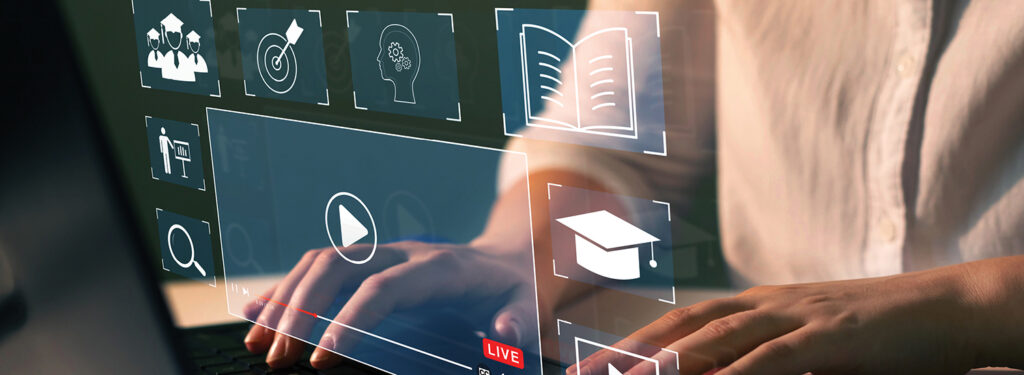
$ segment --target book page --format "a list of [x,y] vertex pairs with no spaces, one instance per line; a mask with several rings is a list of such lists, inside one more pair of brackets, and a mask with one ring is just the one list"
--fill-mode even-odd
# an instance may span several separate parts
[[550,30],[536,25],[523,25],[523,32],[520,34],[523,58],[524,86],[528,122],[536,125],[575,128],[579,127],[576,92],[575,62],[571,53],[565,55],[564,51],[572,48],[570,41]]
[[578,41],[575,51],[578,66],[580,119],[581,129],[621,134],[632,134],[635,128],[633,121],[633,106],[631,52],[626,28],[608,28],[589,35]]

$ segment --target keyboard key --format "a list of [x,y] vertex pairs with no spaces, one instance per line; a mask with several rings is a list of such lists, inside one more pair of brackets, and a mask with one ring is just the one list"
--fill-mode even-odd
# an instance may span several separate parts
[[261,357],[264,355],[256,354],[251,352],[246,349],[228,349],[219,351],[221,354],[236,359],[240,358],[257,357]]
[[244,372],[249,372],[249,367],[243,364],[239,363],[231,363],[229,364],[210,367],[204,369],[205,371],[210,372],[217,374],[222,374]]
[[249,366],[253,366],[267,363],[265,357],[261,356],[253,356],[251,357],[247,357],[239,358],[235,359],[236,362],[243,363]]
[[188,349],[188,353],[190,357],[196,359],[208,357],[217,355],[217,351],[213,348],[201,347],[196,347]]
[[212,366],[222,365],[231,363],[232,359],[218,355],[213,356],[197,359],[194,362],[198,367],[205,368]]

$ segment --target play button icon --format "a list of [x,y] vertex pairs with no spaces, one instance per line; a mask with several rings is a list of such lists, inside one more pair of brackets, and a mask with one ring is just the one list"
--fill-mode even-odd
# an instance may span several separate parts
[[608,366],[608,374],[611,375],[623,375],[623,373],[612,365],[612,364],[609,363]]
[[[356,196],[347,192],[340,192],[333,195],[327,202],[324,218],[327,235],[332,245],[340,256],[347,261],[354,264],[362,264],[368,262],[374,255],[377,245],[377,235],[373,217],[365,203]],[[364,259],[351,259],[352,252],[346,252],[345,249],[367,238],[371,233],[372,228],[372,249]],[[370,228],[366,227],[368,222]]]
[[340,225],[342,246],[347,247],[362,239],[369,233],[368,229],[359,222],[357,218],[342,204],[338,204],[339,219]]

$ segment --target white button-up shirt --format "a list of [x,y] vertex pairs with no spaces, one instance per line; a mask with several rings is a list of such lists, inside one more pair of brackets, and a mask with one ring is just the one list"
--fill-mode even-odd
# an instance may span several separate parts
[[[669,156],[646,155],[515,138],[508,147],[528,152],[531,172],[563,168],[589,176],[620,193],[670,202],[685,211],[701,178],[716,172],[721,239],[726,259],[739,285],[788,283],[879,276],[992,257],[1024,253],[1024,1],[978,1],[882,0],[872,1],[768,1],[722,0],[712,6],[701,2],[597,0],[591,7],[660,11]],[[502,171],[503,187],[522,177]],[[586,35],[596,22],[585,20],[578,35]]]

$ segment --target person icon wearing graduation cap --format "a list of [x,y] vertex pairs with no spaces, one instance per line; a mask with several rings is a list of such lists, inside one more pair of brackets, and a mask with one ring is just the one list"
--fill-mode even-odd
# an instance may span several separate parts
[[160,44],[160,34],[156,30],[151,28],[147,33],[148,38],[147,43],[152,49],[148,55],[147,62],[147,66],[154,68],[161,68],[161,55],[159,51]]
[[160,22],[163,33],[164,42],[172,49],[162,56],[161,74],[164,79],[169,79],[178,81],[195,82],[194,72],[187,62],[186,56],[180,49],[183,39],[183,35],[181,27],[184,23],[171,12]]
[[204,58],[198,53],[200,48],[200,35],[193,30],[186,36],[188,48],[192,53],[187,56],[187,61],[195,73],[208,73],[208,67]]

